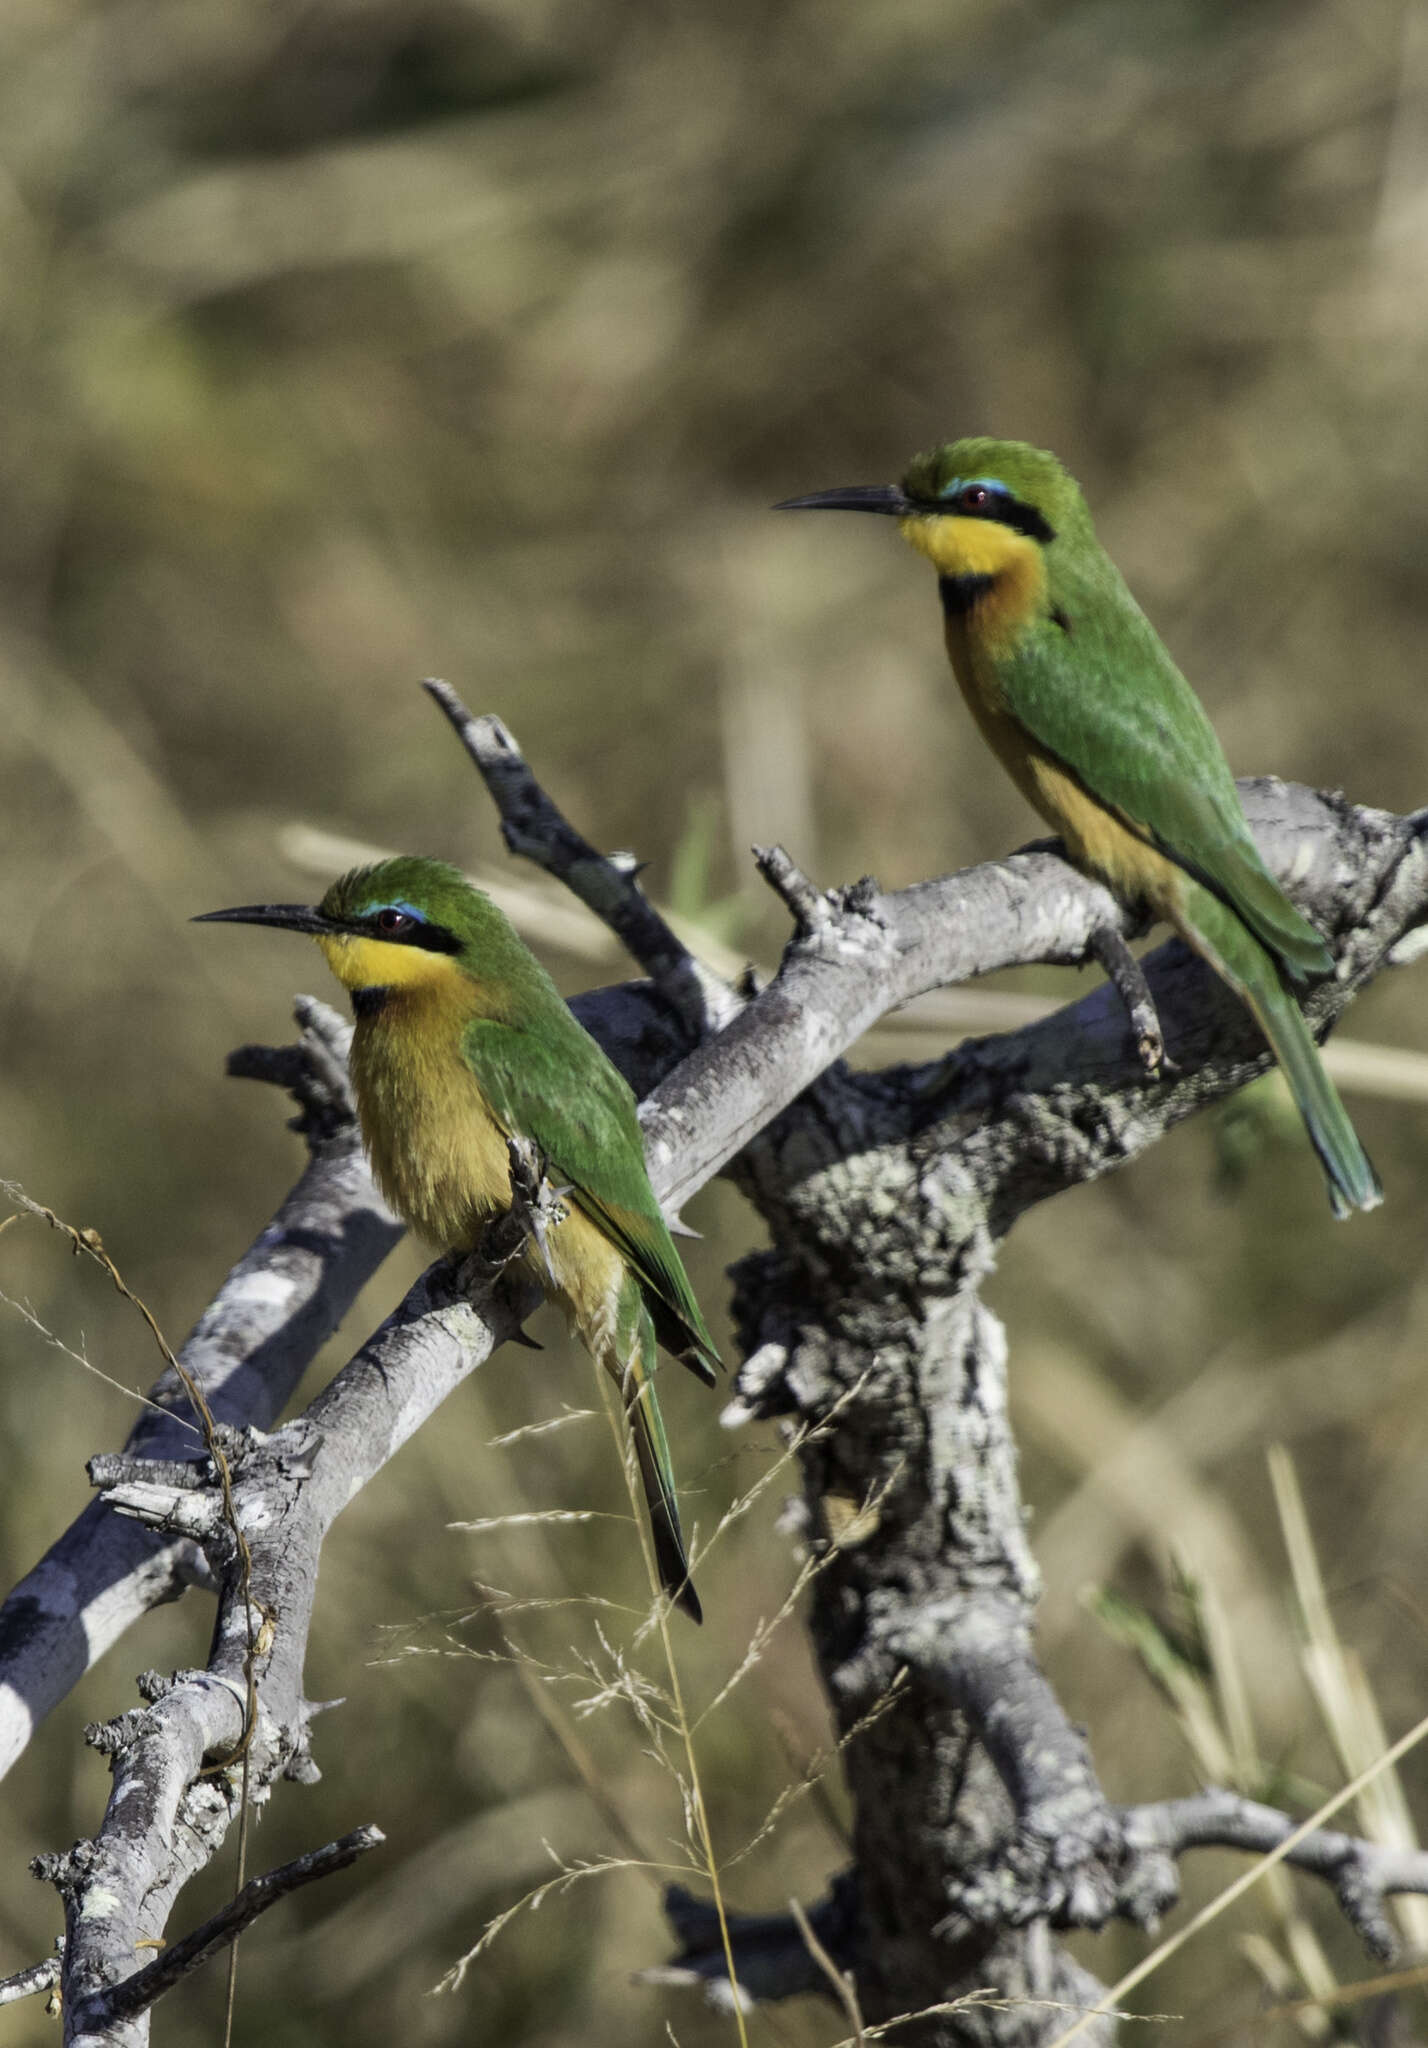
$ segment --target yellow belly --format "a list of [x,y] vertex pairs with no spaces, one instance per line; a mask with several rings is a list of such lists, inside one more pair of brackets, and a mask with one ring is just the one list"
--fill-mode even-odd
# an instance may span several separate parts
[[[474,1250],[487,1224],[511,1205],[507,1138],[459,1050],[460,1039],[450,1022],[412,1014],[414,998],[401,992],[375,1018],[358,1021],[350,1065],[363,1133],[374,1176],[388,1202],[410,1227],[440,1250]],[[550,1270],[534,1246],[527,1249],[523,1263],[597,1358],[613,1347],[617,1306],[626,1268],[621,1254],[594,1222],[567,1195],[565,1220],[547,1232]]]
[[568,1322],[595,1359],[610,1366],[617,1362],[617,1323],[620,1298],[627,1272],[623,1256],[588,1215],[567,1199],[567,1219],[548,1235],[547,1244],[557,1284],[552,1290],[549,1275],[542,1268],[533,1247],[526,1253],[526,1264],[567,1317]]
[[375,1179],[390,1204],[416,1232],[441,1249],[472,1249],[489,1219],[509,1206],[509,1171],[505,1140],[473,1075],[453,1045],[393,1014],[401,998],[393,998],[386,1013],[359,1023],[354,1036],[351,1069],[363,1133]]

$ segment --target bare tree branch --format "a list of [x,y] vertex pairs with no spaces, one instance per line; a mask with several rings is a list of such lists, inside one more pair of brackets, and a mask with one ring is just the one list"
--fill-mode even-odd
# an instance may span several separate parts
[[[1008,1038],[980,1041],[926,1067],[852,1075],[832,1063],[886,1009],[925,989],[1019,961],[1078,961],[1129,921],[1109,896],[1044,849],[886,896],[870,882],[822,895],[787,862],[773,863],[799,923],[775,982],[745,999],[700,976],[621,866],[595,855],[550,806],[503,727],[433,689],[491,783],[511,837],[631,935],[661,986],[597,991],[575,1007],[641,1093],[652,1184],[672,1207],[727,1162],[769,1223],[774,1248],[742,1263],[737,1306],[749,1360],[736,1390],[743,1415],[789,1413],[816,1425],[800,1453],[815,1541],[830,1551],[814,1582],[814,1638],[847,1747],[860,1878],[846,1942],[818,1935],[856,1979],[870,2021],[921,2005],[925,2040],[1041,2041],[1046,2015],[1017,2000],[1086,2003],[1096,1987],[1046,1936],[1048,1918],[1082,1922],[1123,1910],[1147,1920],[1166,1891],[1166,1850],[1105,1808],[1081,1739],[1067,1725],[1029,1649],[1037,1572],[1026,1545],[1004,1398],[1005,1340],[977,1294],[998,1238],[1031,1203],[1133,1157],[1182,1116],[1233,1088],[1268,1061],[1252,1022],[1175,942],[1151,956],[1144,978],[1174,1064],[1170,1081],[1152,1080],[1112,987]],[[232,1451],[234,1509],[252,1555],[246,1582],[233,1568],[233,1531],[183,1465],[187,1442],[138,1430],[95,1514],[116,1531],[114,1508],[193,1533],[221,1594],[209,1668],[147,1685],[148,1705],[92,1736],[114,1759],[115,1789],[98,1837],[52,1863],[67,1906],[66,2039],[137,2045],[147,2024],[122,2004],[138,1944],[160,1933],[181,1885],[213,1852],[234,1816],[251,1660],[258,1705],[245,1763],[259,1800],[278,1776],[313,1776],[302,1669],[323,1539],[338,1513],[463,1379],[519,1328],[536,1295],[510,1278],[500,1226],[478,1260],[435,1265],[306,1413],[266,1439],[252,1431]],[[317,1055],[246,1057],[246,1070],[306,1083],[334,1119],[290,1204],[227,1284],[187,1347],[212,1375],[217,1413],[249,1421],[295,1373],[395,1233],[360,1171],[331,1030]],[[1419,826],[1269,782],[1243,788],[1265,857],[1334,940],[1340,971],[1313,992],[1309,1013],[1322,1029],[1428,914],[1428,866]],[[313,1265],[290,1276],[287,1212],[329,1153],[342,1162],[303,1241]],[[148,1596],[172,1592],[182,1541],[130,1531],[164,1565]],[[991,1983],[1010,2006],[947,2016],[948,1998]],[[873,1500],[878,1511],[849,1523],[836,1506]],[[899,1669],[916,1674],[877,1715]],[[239,1314],[279,1293],[280,1314]]]
[[0,2006],[46,1991],[52,1991],[59,1983],[62,1967],[62,1954],[57,1955],[12,1975],[0,1981]]
[[[727,1919],[744,2006],[812,1993],[831,1994],[827,1979],[791,1914],[734,1914]],[[638,1972],[636,1981],[646,1984],[698,1988],[715,2011],[732,2011],[735,1997],[729,1982],[722,1933],[715,1907],[678,1885],[670,1885],[664,1895],[664,1911],[682,1945],[673,1961]],[[851,1873],[843,1874],[827,1897],[806,1914],[820,1942],[834,1960],[851,1952],[856,1910],[856,1885]]]
[[948,1888],[949,1920],[987,1928],[1021,1926],[1042,1917],[1059,1926],[1100,1927],[1115,1913],[1152,1928],[1178,1893],[1174,1873],[1160,1854],[1137,1866],[1122,1823],[1104,1799],[1084,1737],[1073,1727],[1033,1656],[1027,1608],[989,1595],[948,1611],[931,1605],[916,1610],[889,1633],[888,1649],[963,1713],[1002,1781],[1016,1820],[995,1855],[975,1863]]
[[[251,1617],[259,1649],[255,1671],[259,1708],[247,1758],[253,1798],[263,1800],[275,1777],[313,1778],[308,1729],[316,1709],[302,1691],[302,1671],[323,1539],[333,1520],[450,1391],[516,1329],[535,1301],[534,1289],[510,1290],[497,1270],[479,1304],[457,1295],[452,1261],[430,1268],[398,1309],[301,1417],[233,1459],[233,1499],[249,1544]],[[42,1866],[65,1900],[67,1934],[64,1974],[67,2041],[129,2045],[143,2039],[144,2014],[126,2017],[110,1995],[132,1975],[138,1945],[160,1936],[180,1887],[216,1852],[238,1811],[240,1769],[205,1768],[234,1754],[244,1733],[249,1626],[240,1577],[222,1554],[223,1525],[215,1519],[209,1560],[223,1587],[208,1669],[148,1683],[151,1704],[90,1735],[111,1756],[115,1785],[97,1838]],[[182,1489],[173,1502],[205,1499]]]
[[[1390,1848],[1326,1828],[1308,1834],[1284,1858],[1287,1863],[1322,1879],[1333,1887],[1341,1910],[1371,1953],[1385,1960],[1398,1953],[1401,1943],[1384,1910],[1384,1900],[1396,1894],[1428,1892],[1428,1851]],[[1153,1854],[1175,1859],[1194,1847],[1221,1847],[1264,1855],[1277,1847],[1296,1826],[1285,1814],[1224,1789],[1210,1787],[1193,1797],[1128,1808],[1121,1814],[1127,1844],[1139,1855]]]
[[[281,1064],[281,1082],[296,1094],[310,1154],[305,1171],[272,1220],[227,1278],[179,1354],[182,1363],[204,1392],[217,1418],[264,1427],[283,1409],[308,1365],[402,1232],[371,1184],[346,1088],[345,1064],[350,1028],[327,1006],[299,997],[295,1010],[304,1035]],[[180,1593],[203,1564],[186,1541],[162,1540],[95,1501],[0,1605],[0,1776],[15,1762],[46,1713],[141,1614]],[[171,1419],[145,1409],[129,1438],[129,1456],[164,1460],[189,1458],[198,1446],[184,1392],[166,1372],[150,1392]],[[251,1050],[236,1057],[249,1073],[257,1057]]]
[[701,964],[680,941],[638,887],[636,866],[600,855],[566,819],[537,782],[508,728],[495,715],[474,716],[448,684],[431,678],[423,686],[453,726],[481,776],[501,818],[503,836],[510,853],[527,858],[561,881],[609,926],[631,957],[643,968],[695,1038],[717,1029],[732,1015],[739,1003],[725,983]]
[[[1104,890],[1049,851],[1030,851],[887,895],[867,881],[831,894],[832,916],[790,943],[776,978],[710,1043],[698,1048],[641,1113],[647,1150],[679,1207],[889,1009],[927,991],[1014,965],[1082,963],[1105,930],[1133,931],[1136,921]],[[1021,1208],[1134,1157],[1176,1123],[1268,1067],[1271,1055],[1247,1011],[1179,941],[1170,941],[1142,964],[1173,1071],[1162,1081],[1148,1076],[1114,988],[1105,987],[1038,1024],[968,1045],[918,1074],[919,1113],[930,1119],[940,1094],[958,1142],[975,1115],[986,1119],[980,1138],[965,1145],[967,1163],[999,1234]],[[1266,777],[1240,784],[1241,798],[1267,864],[1340,948],[1338,975],[1315,988],[1307,1010],[1320,1033],[1425,914],[1428,860],[1421,822],[1346,805]]]
[[823,893],[796,864],[781,845],[769,847],[755,846],[752,850],[756,866],[764,879],[790,912],[796,938],[807,938],[832,924],[836,908],[834,900]]
[[[1045,1906],[1055,1925],[1097,1928],[1114,1912],[1150,1929],[1179,1898],[1178,1858],[1196,1848],[1232,1849],[1263,1856],[1278,1847],[1297,1825],[1289,1816],[1223,1788],[1209,1787],[1192,1797],[1127,1808],[1099,1807],[1113,1829],[1130,1875],[1126,1888],[1108,1903],[1097,1888],[1063,1896],[1059,1909]],[[1428,1893],[1428,1851],[1391,1848],[1323,1828],[1306,1835],[1283,1860],[1332,1886],[1342,1912],[1371,1954],[1386,1960],[1399,1953],[1402,1944],[1384,1909],[1390,1896]],[[793,1915],[733,1916],[730,1924],[740,1988],[759,2001],[775,2001],[826,1988],[804,1945]],[[670,1963],[639,1973],[642,1983],[698,1986],[716,2010],[730,2010],[733,2000],[713,1905],[673,1886],[665,1898],[666,1914],[683,1947]],[[845,1968],[856,1956],[856,1874],[849,1870],[810,1916],[835,1962]],[[1040,1872],[1030,1868],[1025,1892],[1008,1863],[1005,1899],[984,1901],[989,1924],[1005,1912],[1021,1914],[1021,1925],[1036,1918]],[[1060,1708],[1015,1739],[1018,1771],[1041,1762],[1031,1747]],[[1067,1837],[1074,1848],[1083,1837],[1078,1816],[1072,1815]]]
[[167,1946],[152,1963],[128,1977],[120,1987],[105,1996],[99,2022],[106,2028],[137,2018],[180,1981],[229,1945],[264,1912],[298,1889],[351,1866],[359,1857],[386,1841],[381,1830],[369,1824],[248,1882],[232,1900],[186,1937]]

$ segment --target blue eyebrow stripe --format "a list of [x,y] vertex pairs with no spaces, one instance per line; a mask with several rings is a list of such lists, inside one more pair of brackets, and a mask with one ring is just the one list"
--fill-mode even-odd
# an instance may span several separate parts
[[993,477],[969,479],[953,478],[938,494],[939,499],[948,499],[969,488],[979,487],[988,491],[996,502],[994,508],[971,512],[966,516],[989,518],[1042,543],[1049,543],[1056,538],[1056,531],[1045,517],[1035,506],[1018,499],[1005,483]]
[[940,491],[938,495],[944,498],[953,496],[960,491],[971,486],[978,486],[989,490],[1004,498],[1010,498],[1011,494],[1007,486],[998,479],[991,477],[966,478],[952,478]]
[[423,924],[431,922],[426,913],[405,899],[395,899],[390,901],[368,904],[359,914],[364,917],[371,917],[387,909],[396,910]]

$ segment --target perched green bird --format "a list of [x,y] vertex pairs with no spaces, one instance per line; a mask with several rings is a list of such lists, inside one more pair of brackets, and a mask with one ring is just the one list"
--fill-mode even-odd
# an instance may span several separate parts
[[394,1209],[421,1235],[442,1249],[473,1250],[489,1220],[511,1207],[508,1138],[528,1140],[562,1199],[565,1215],[525,1250],[524,1264],[619,1388],[632,1430],[663,1588],[697,1621],[701,1619],[680,1525],[670,1453],[653,1386],[657,1340],[711,1385],[718,1357],[648,1179],[634,1095],[500,910],[450,866],[427,858],[400,857],[352,871],[332,884],[319,906],[259,905],[218,911],[198,919],[268,925],[312,935],[351,996],[355,1018],[351,1068],[362,1130],[376,1180]]
[[840,488],[786,501],[775,509],[834,509],[893,515],[907,541],[938,570],[950,665],[979,728],[1023,793],[1064,840],[1072,858],[1128,902],[1144,901],[1180,935],[1249,1006],[1279,1060],[1324,1170],[1335,1215],[1378,1205],[1382,1191],[1287,984],[1332,972],[1330,949],[1266,870],[1250,834],[1228,764],[1206,714],[1096,537],[1080,488],[1052,454],[1017,442],[972,437],[935,448],[915,458],[901,484]]

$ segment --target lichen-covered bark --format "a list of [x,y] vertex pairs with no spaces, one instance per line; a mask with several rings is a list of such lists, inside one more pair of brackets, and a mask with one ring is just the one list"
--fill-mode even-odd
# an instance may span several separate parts
[[[817,1654],[842,1732],[866,1725],[847,1748],[859,1907],[841,1959],[853,1967],[867,2018],[875,2021],[995,1984],[1000,1996],[1084,2007],[1098,1989],[1049,1937],[1052,1924],[1099,1925],[1114,1911],[1150,1923],[1174,1894],[1173,1868],[1101,1796],[1084,1742],[1060,1710],[1031,1650],[1038,1573],[1026,1542],[1006,1405],[1007,1336],[978,1294],[1002,1237],[1035,1202],[1135,1155],[1171,1124],[1261,1069],[1265,1050],[1241,1006],[1181,946],[1167,946],[1147,966],[1174,1067],[1171,1081],[1151,1078],[1135,1055],[1122,1002],[1110,986],[1032,1030],[965,1046],[940,1063],[867,1075],[835,1068],[744,1151],[735,1174],[768,1223],[773,1245],[736,1268],[736,1314],[748,1357],[738,1396],[752,1414],[794,1417],[811,1432],[802,1454],[810,1545],[823,1556],[810,1616]],[[1299,856],[1298,894],[1340,941],[1340,976],[1310,1003],[1319,1022],[1336,1013],[1421,915],[1424,857],[1415,824],[1321,806],[1311,854]],[[929,2048],[969,2043],[1034,2048],[1060,2033],[1069,2016],[1031,2004],[933,2015],[899,2035]],[[1270,858],[1289,865],[1288,832],[1302,832],[1303,795],[1270,783],[1248,792]],[[1109,2018],[1081,2038],[1112,2038]]]
[[[920,1616],[989,1610],[1023,1630],[1039,1584],[1023,1526],[1006,1402],[1006,1344],[1002,1328],[977,1297],[993,1253],[974,1186],[955,1154],[920,1140],[908,1090],[883,1078],[836,1072],[753,1147],[738,1176],[769,1222],[777,1246],[736,1268],[735,1308],[743,1345],[762,1360],[757,1385],[741,1381],[741,1397],[755,1412],[817,1425],[837,1406],[836,1427],[815,1433],[802,1455],[812,1544],[827,1557],[815,1581],[810,1625],[841,1733],[867,1724],[846,1749],[860,1909],[847,1960],[869,2020],[937,2004],[989,1983],[1003,1996],[1082,2005],[1096,1988],[1048,1937],[959,1914],[952,1894],[958,1872],[983,1872],[1014,1829],[1013,1807],[970,1715],[909,1674],[905,1634]],[[978,2008],[920,2023],[902,2039],[1032,2045],[1047,2038],[1045,2003],[1015,2015]]]

